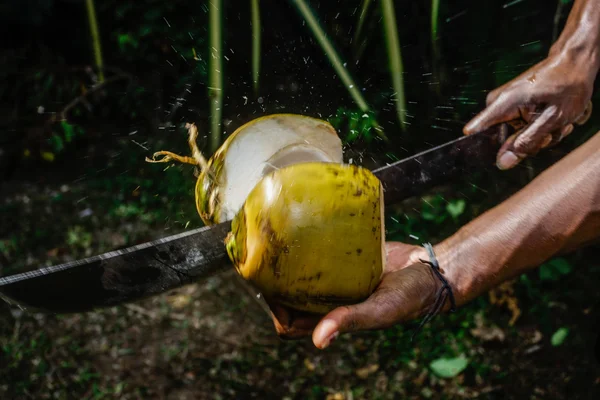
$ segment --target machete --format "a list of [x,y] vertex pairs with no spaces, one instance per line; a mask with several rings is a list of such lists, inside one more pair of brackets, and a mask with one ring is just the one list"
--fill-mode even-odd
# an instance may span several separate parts
[[[162,293],[206,278],[214,274],[233,267],[226,252],[224,240],[230,229],[230,221],[201,228],[170,236],[154,241],[80,260],[34,270],[0,278],[0,297],[10,304],[36,312],[59,313],[88,312],[97,308],[119,305]],[[384,189],[384,203],[389,205],[422,193],[435,186],[463,176],[474,168],[494,166],[497,151],[508,136],[509,124],[500,124],[482,132],[459,138],[372,171],[382,182]]]

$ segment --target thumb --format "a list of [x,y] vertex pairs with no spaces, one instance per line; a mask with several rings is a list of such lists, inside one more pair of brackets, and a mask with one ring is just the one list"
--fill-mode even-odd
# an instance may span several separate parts
[[312,337],[314,345],[321,350],[328,347],[331,342],[337,338],[340,333],[383,328],[393,325],[394,321],[391,317],[396,315],[399,310],[395,310],[390,301],[380,301],[381,297],[377,292],[363,303],[350,306],[338,307],[323,317],[314,329]]
[[403,268],[386,275],[378,288],[368,299],[361,303],[349,306],[338,307],[323,317],[313,330],[312,339],[315,346],[320,349],[324,349],[341,333],[364,330],[383,329],[390,327],[398,323],[418,318],[435,300],[435,296],[439,289],[439,282],[429,267],[419,263]]

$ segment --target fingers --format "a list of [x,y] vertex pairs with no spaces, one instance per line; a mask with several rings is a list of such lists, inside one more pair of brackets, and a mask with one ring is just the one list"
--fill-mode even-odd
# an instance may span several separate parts
[[326,347],[341,333],[363,330],[383,329],[400,322],[412,320],[422,315],[424,310],[431,306],[439,287],[439,282],[428,266],[421,264],[416,264],[396,271],[386,276],[376,291],[366,301],[352,306],[338,307],[323,317],[313,331],[312,339],[316,347],[322,349]]
[[547,108],[529,125],[518,136],[514,143],[514,150],[516,153],[528,155],[535,155],[539,150],[547,134],[552,133],[558,128],[558,108],[555,106],[551,106]]
[[488,93],[486,97],[486,106],[488,106],[494,102],[495,102],[499,95],[504,91],[508,84],[508,83],[504,85],[495,89]]
[[578,125],[582,125],[586,123],[589,119],[591,116],[593,108],[592,102],[590,101],[589,101],[583,113],[576,119],[575,119],[574,123]]
[[291,309],[273,302],[267,301],[271,313],[271,317],[277,334],[281,339],[292,340],[310,336],[314,328],[324,315],[314,314]]
[[[324,316],[323,314],[316,314],[295,310],[280,304],[276,301],[265,296],[264,299],[268,306],[271,318],[278,336],[283,339],[297,339],[310,336],[314,329]],[[387,265],[383,277],[394,274],[395,272],[405,268],[418,262],[420,258],[426,258],[427,256],[422,247],[396,242],[386,242],[386,249]],[[365,307],[367,315],[372,316],[372,308],[377,308],[376,312],[384,312],[389,309],[393,312],[393,308],[381,308],[382,299],[387,296],[381,296],[381,292],[387,291],[385,290],[375,294],[359,307],[357,311],[360,314]],[[416,272],[408,272],[408,274],[418,276]],[[375,322],[373,321],[367,321],[367,325]],[[358,324],[352,323],[353,326],[361,326]],[[419,279],[415,282],[422,283]],[[351,307],[351,312],[356,307]],[[406,278],[410,281],[413,278]],[[418,271],[419,275],[423,271]],[[390,297],[400,297],[397,295]],[[347,320],[345,326],[349,324]],[[407,284],[406,287],[412,287]]]
[[426,259],[427,255],[426,251],[422,246],[409,245],[399,242],[386,242],[386,256],[387,260],[384,272],[385,275],[417,263],[421,259]]
[[559,143],[563,139],[573,132],[574,128],[574,124],[569,124],[556,131],[552,134],[547,135],[541,147],[542,149],[544,148],[551,147]]
[[[557,136],[559,141],[562,137],[563,129],[558,127],[558,110],[556,106],[550,106],[543,111],[530,125],[512,135],[503,145],[498,153],[497,160],[498,169],[505,170],[515,167],[524,157],[535,155],[542,148],[549,145],[552,141],[552,137],[548,141],[548,135]],[[564,131],[568,131],[567,125]]]
[[327,314],[315,328],[312,336],[314,345],[318,348],[323,349],[327,347],[340,333],[381,328],[385,327],[382,323],[387,318],[382,318],[384,315],[395,312],[376,300],[377,296],[373,296],[364,302],[356,305],[344,307],[339,307]]
[[487,99],[491,101],[487,107],[466,124],[463,130],[464,134],[468,135],[485,130],[494,125],[504,122],[506,122],[520,118],[519,106],[525,103],[521,95],[516,91],[507,91],[501,92]]

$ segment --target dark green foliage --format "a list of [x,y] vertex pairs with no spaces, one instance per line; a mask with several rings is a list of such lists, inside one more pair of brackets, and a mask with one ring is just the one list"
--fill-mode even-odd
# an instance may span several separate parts
[[572,267],[568,260],[564,258],[555,258],[540,266],[539,271],[539,276],[541,280],[559,281],[564,275],[568,275],[571,271]]
[[349,110],[345,108],[339,108],[335,116],[328,118],[328,120],[340,134],[346,134],[342,137],[344,142],[350,144],[361,138],[367,143],[371,143],[374,137],[377,136],[376,130],[378,125],[373,112],[363,112],[359,110]]

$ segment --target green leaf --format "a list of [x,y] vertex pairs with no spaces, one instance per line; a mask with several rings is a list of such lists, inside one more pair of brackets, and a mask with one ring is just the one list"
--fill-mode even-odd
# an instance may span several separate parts
[[562,258],[555,258],[541,265],[539,269],[539,276],[541,280],[558,281],[561,277],[570,273],[572,269],[571,265],[566,259]]
[[434,361],[430,363],[430,367],[435,374],[440,377],[445,378],[451,378],[457,376],[464,371],[467,366],[469,362],[467,358],[463,355],[455,358],[441,358]]
[[127,50],[127,49],[129,45],[135,48],[139,47],[139,42],[131,35],[127,33],[128,34],[119,34],[118,37],[118,42],[119,48],[123,51]]
[[551,260],[549,264],[557,271],[563,275],[565,275],[571,272],[572,268],[570,264],[566,259],[562,258],[556,258],[552,260]]
[[65,140],[68,143],[70,143],[75,134],[73,125],[72,125],[66,121],[62,120],[61,123],[62,128],[63,128]]
[[459,200],[452,201],[447,204],[446,209],[449,214],[455,219],[464,213],[466,205],[466,203],[463,199],[459,199]]
[[553,346],[560,346],[565,340],[568,335],[570,329],[563,327],[559,329],[552,335],[551,340],[552,347]]
[[428,221],[432,221],[436,219],[436,215],[431,211],[427,210],[423,210],[421,213],[421,217],[426,220]]
[[54,152],[59,153],[64,149],[64,144],[63,139],[59,136],[55,134],[54,134],[50,137],[50,141],[52,146],[54,150]]

